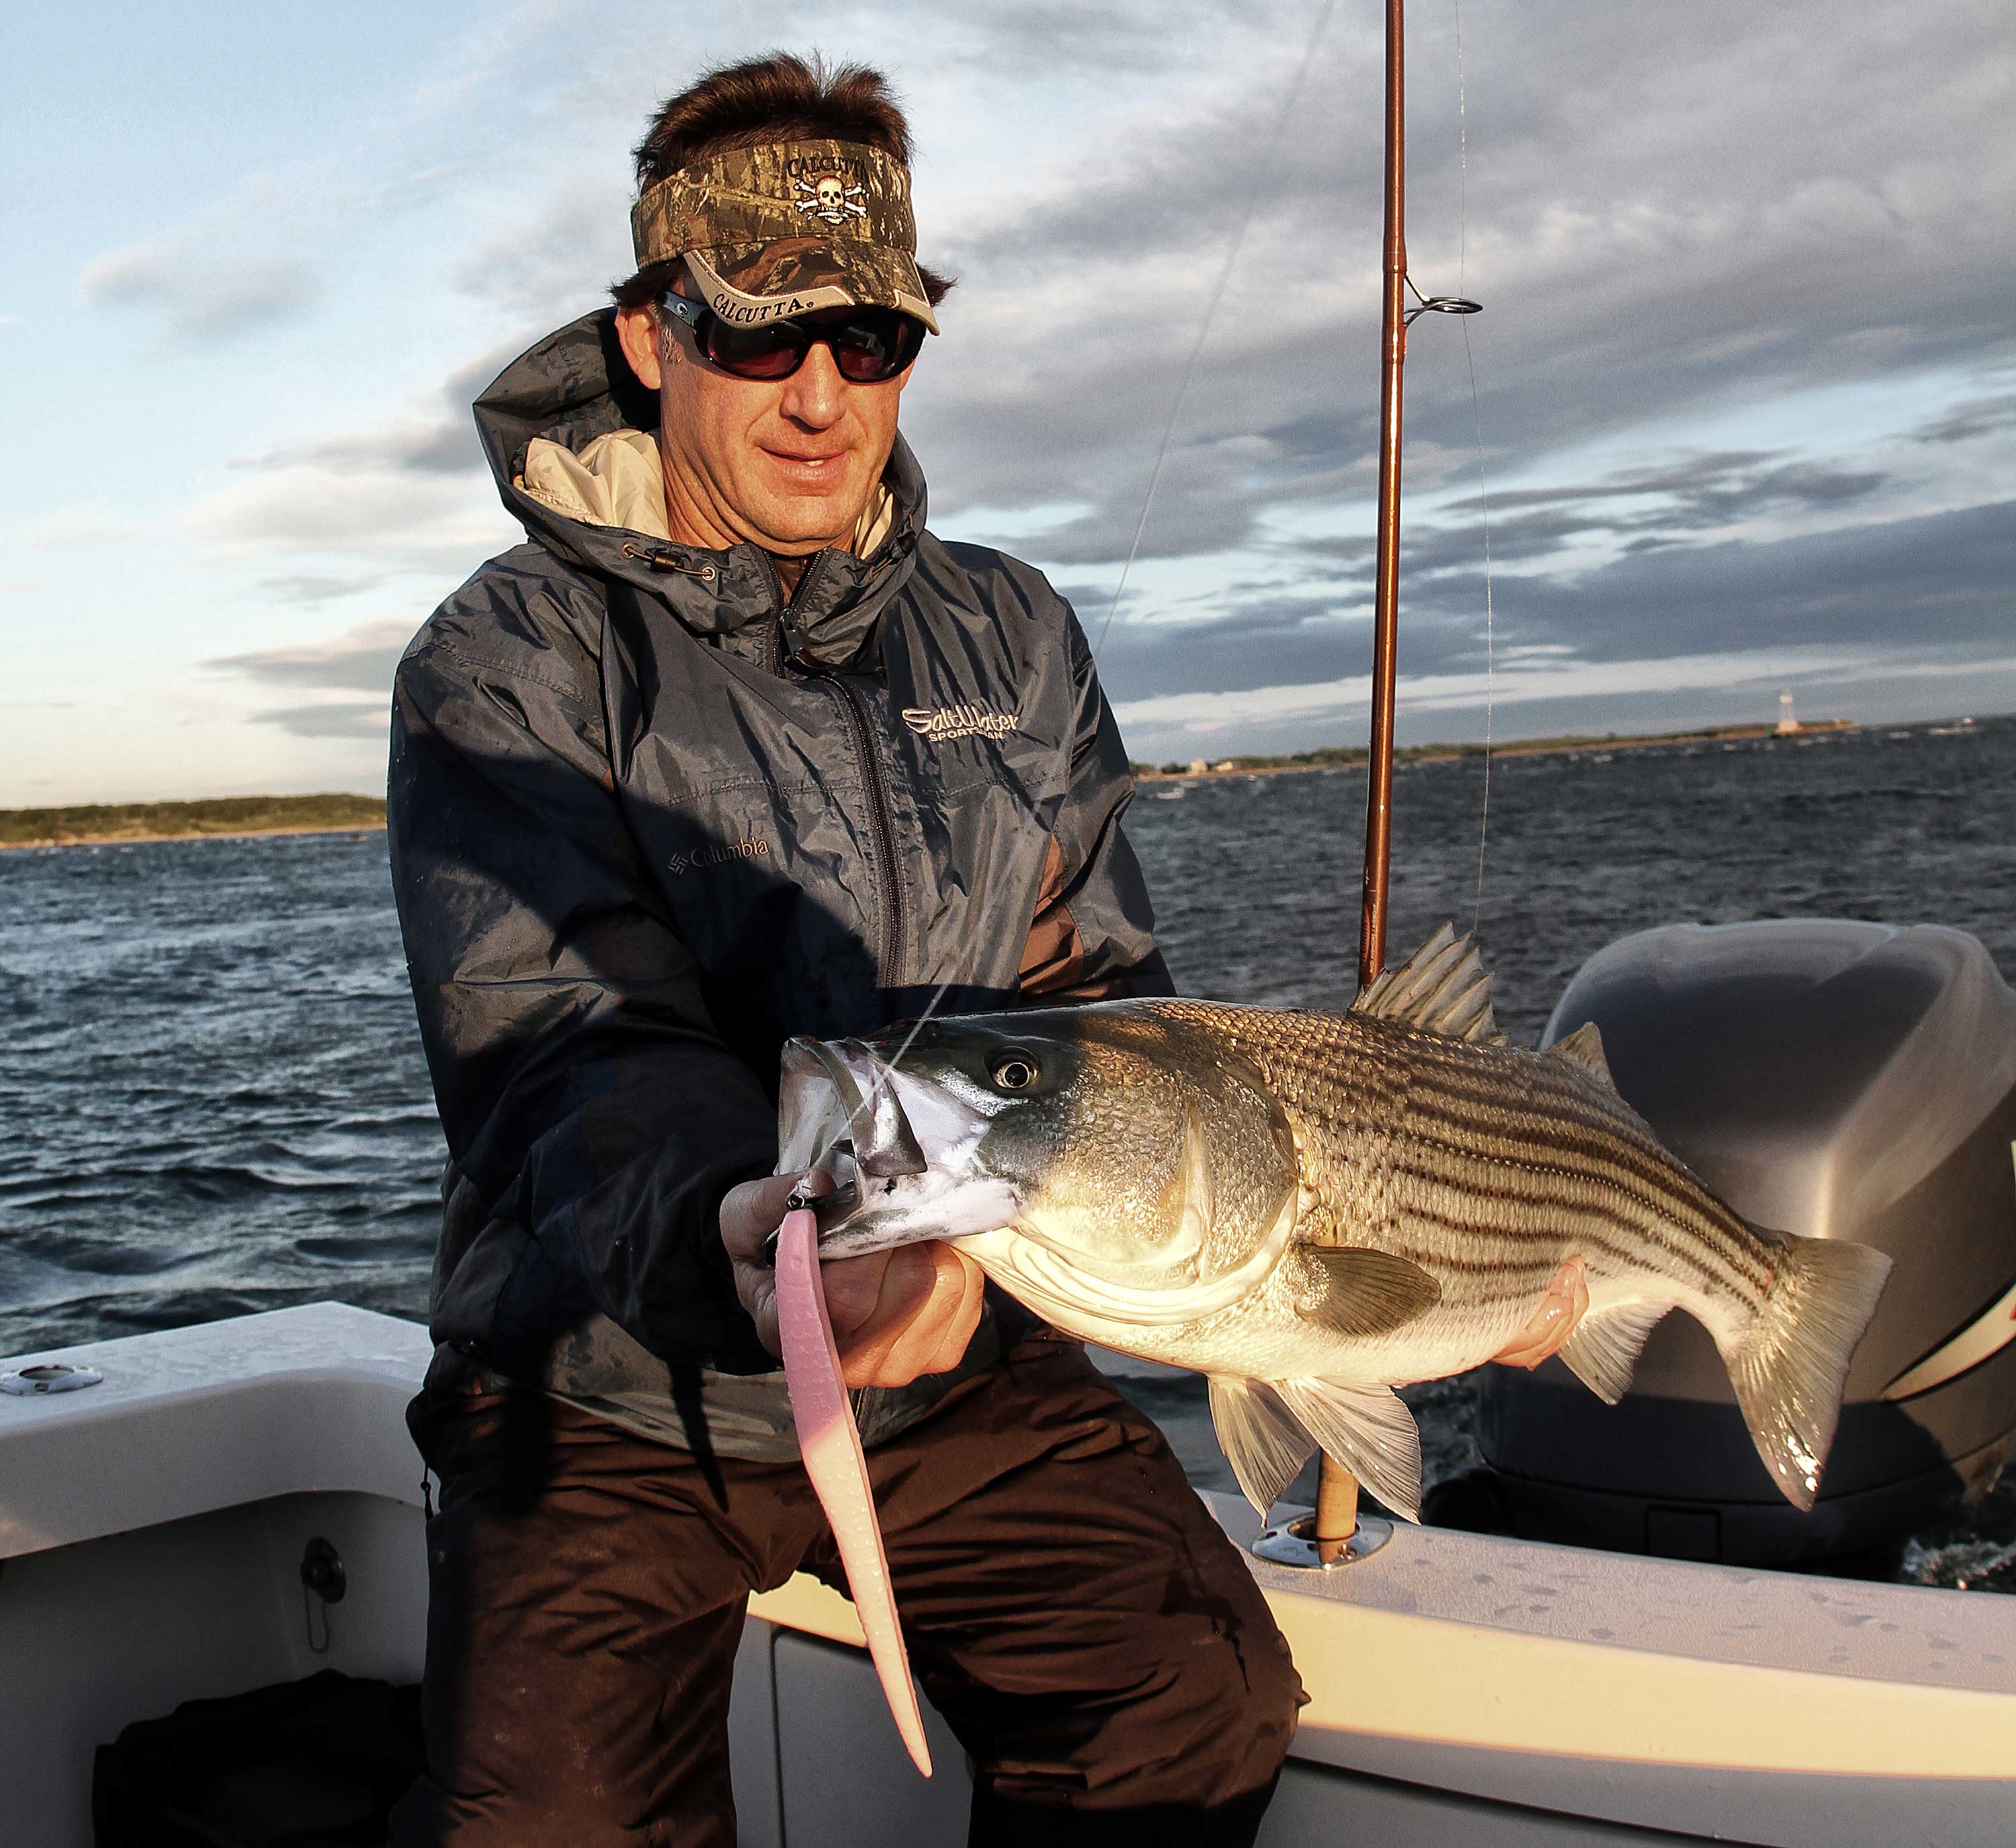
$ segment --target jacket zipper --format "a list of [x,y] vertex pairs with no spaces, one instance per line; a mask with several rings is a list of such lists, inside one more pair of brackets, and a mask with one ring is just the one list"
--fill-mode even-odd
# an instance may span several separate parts
[[[871,856],[880,902],[877,949],[878,984],[885,989],[894,987],[901,966],[905,935],[902,901],[888,789],[880,761],[876,753],[869,716],[863,697],[837,673],[824,668],[806,668],[794,661],[788,664],[832,690],[844,720],[869,798]],[[761,553],[779,611],[779,654],[783,653],[781,633],[786,601],[773,560]],[[800,596],[825,562],[823,552],[809,562],[796,588]]]
[[813,675],[834,691],[862,770],[869,801],[871,841],[877,883],[881,900],[877,949],[878,982],[885,989],[896,986],[904,940],[902,902],[887,787],[880,762],[875,751],[868,712],[862,697],[840,676],[819,670]]

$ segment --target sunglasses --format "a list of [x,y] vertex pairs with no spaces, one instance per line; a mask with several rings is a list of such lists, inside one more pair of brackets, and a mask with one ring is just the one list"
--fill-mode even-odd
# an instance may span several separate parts
[[779,380],[794,374],[814,344],[826,344],[842,378],[854,384],[887,382],[904,371],[916,358],[927,330],[923,322],[895,309],[885,308],[844,308],[746,327],[730,326],[708,309],[669,291],[660,298],[661,306],[688,327],[700,352],[712,366],[739,380]]

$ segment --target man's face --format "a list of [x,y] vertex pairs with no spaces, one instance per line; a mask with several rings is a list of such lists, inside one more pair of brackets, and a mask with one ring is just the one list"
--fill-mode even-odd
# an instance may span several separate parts
[[880,384],[853,384],[841,376],[829,347],[815,344],[796,372],[783,380],[756,382],[730,376],[706,363],[682,325],[649,308],[619,312],[619,333],[626,356],[643,384],[658,392],[661,414],[659,445],[665,470],[668,513],[675,538],[715,549],[748,540],[776,555],[795,556],[851,542],[857,521],[885,467],[894,441],[905,373]]

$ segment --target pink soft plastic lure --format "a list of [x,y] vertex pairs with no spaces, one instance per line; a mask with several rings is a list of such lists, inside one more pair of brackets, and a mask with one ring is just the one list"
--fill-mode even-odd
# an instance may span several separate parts
[[803,1461],[835,1538],[873,1661],[901,1737],[921,1774],[929,1778],[931,1767],[863,1454],[823,1296],[814,1214],[798,1209],[785,1216],[776,1242],[776,1277],[779,1333],[787,1385]]

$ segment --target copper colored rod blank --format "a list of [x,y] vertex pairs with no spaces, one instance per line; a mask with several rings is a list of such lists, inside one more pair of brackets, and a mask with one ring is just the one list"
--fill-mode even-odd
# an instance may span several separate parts
[[1359,971],[1360,985],[1369,984],[1383,968],[1386,933],[1395,699],[1402,448],[1402,370],[1406,350],[1403,143],[1402,0],[1388,0],[1384,304],[1374,633]]
[[[1402,386],[1406,334],[1405,308],[1403,0],[1387,0],[1384,268],[1381,342],[1382,360],[1374,632],[1359,966],[1360,987],[1369,985],[1384,967],[1388,891],[1397,618]],[[1355,1530],[1358,1484],[1326,1454],[1321,1464],[1316,1532],[1319,1560],[1333,1564]]]

